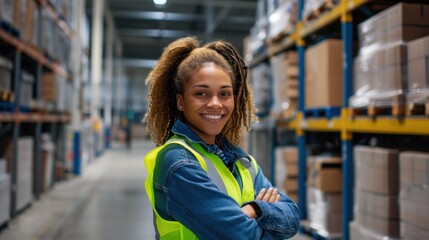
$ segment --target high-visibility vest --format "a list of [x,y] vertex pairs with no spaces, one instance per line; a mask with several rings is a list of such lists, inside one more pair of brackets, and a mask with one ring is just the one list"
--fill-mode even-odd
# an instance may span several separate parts
[[153,174],[156,163],[157,154],[166,146],[172,144],[179,144],[188,150],[192,153],[209,176],[219,188],[223,192],[227,194],[235,200],[239,206],[246,202],[254,200],[254,183],[258,169],[256,162],[253,158],[243,158],[236,162],[236,166],[242,181],[242,190],[232,174],[219,157],[212,153],[207,152],[198,143],[189,143],[182,139],[180,139],[176,136],[174,136],[163,145],[152,150],[146,155],[144,160],[148,175],[145,184],[145,188],[154,211],[155,217],[155,225],[157,233],[162,240],[193,240],[199,239],[195,234],[178,221],[171,221],[163,219],[158,213],[155,208],[155,201],[153,185]]

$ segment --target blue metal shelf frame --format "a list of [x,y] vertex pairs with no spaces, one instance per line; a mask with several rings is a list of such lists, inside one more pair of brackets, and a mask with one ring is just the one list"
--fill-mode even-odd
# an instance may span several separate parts
[[[17,161],[18,161],[17,157],[18,151],[18,140],[20,133],[20,122],[15,122],[13,130],[13,150],[12,163],[13,161],[11,188],[11,201],[10,214],[11,218],[15,217],[17,213],[16,207],[17,193],[17,185],[18,181],[17,177],[18,171]],[[19,111],[20,100],[20,82],[21,64],[21,60],[22,56],[20,51],[16,51],[14,61],[14,71],[15,105],[15,113]]]
[[[343,130],[342,135],[342,156],[343,160],[342,183],[342,219],[343,239],[348,240],[350,235],[349,232],[349,223],[353,219],[354,181],[353,147],[351,134],[348,133]],[[352,19],[350,13],[343,13],[341,21],[342,32],[343,50],[343,105],[345,109],[349,106],[348,99],[352,96],[353,92],[353,30]]]
[[[298,206],[300,211],[300,215],[301,219],[307,219],[306,192],[307,194],[306,187],[306,142],[304,133],[301,131],[297,131],[298,155]],[[305,100],[304,96],[305,90],[305,49],[304,42],[299,35],[297,42],[298,60],[298,69],[299,67],[298,80],[299,84],[298,85],[299,96],[298,101],[298,108],[300,113],[303,113],[305,104]],[[304,8],[304,0],[299,0],[298,7],[298,21],[302,23],[302,12]]]

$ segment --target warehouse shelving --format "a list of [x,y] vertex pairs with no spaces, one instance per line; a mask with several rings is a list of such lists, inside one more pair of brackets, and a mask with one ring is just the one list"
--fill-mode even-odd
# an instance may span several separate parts
[[[249,63],[250,67],[255,67],[261,62],[267,61],[273,56],[281,52],[296,48],[298,52],[299,76],[299,86],[298,113],[293,117],[286,119],[277,119],[275,123],[277,127],[295,130],[299,152],[299,206],[303,222],[307,218],[306,209],[306,145],[305,132],[330,132],[339,133],[342,141],[343,177],[343,214],[342,218],[343,232],[343,239],[349,239],[349,223],[353,217],[353,188],[354,184],[353,151],[353,146],[352,142],[354,133],[409,135],[429,135],[429,118],[422,116],[378,116],[374,117],[368,116],[351,116],[349,109],[349,98],[352,94],[353,72],[353,27],[355,23],[352,17],[353,12],[359,8],[377,1],[365,0],[339,0],[335,6],[312,21],[307,23],[303,23],[302,12],[304,5],[304,0],[299,0],[299,6],[298,21],[295,26],[295,32],[274,44],[270,44],[262,54],[258,55]],[[343,43],[343,104],[340,116],[331,118],[320,118],[304,117],[305,108],[304,101],[304,90],[305,68],[304,63],[306,40],[311,35],[336,22],[341,24],[341,36]],[[399,1],[387,3],[392,5]]]
[[[41,169],[41,138],[42,130],[51,134],[54,141],[58,140],[60,143],[56,149],[52,171],[53,173],[55,163],[60,162],[64,162],[65,151],[63,145],[65,137],[62,130],[65,124],[69,123],[71,119],[70,113],[66,111],[56,112],[52,112],[36,111],[32,112],[22,111],[20,100],[20,76],[22,70],[28,70],[34,77],[34,99],[37,100],[41,98],[41,81],[43,72],[51,72],[72,82],[73,78],[61,64],[50,60],[40,50],[28,43],[0,28],[0,54],[6,56],[12,60],[14,68],[12,73],[14,81],[14,97],[11,103],[13,107],[12,111],[0,112],[0,128],[5,124],[11,124],[12,128],[11,133],[0,137],[11,137],[12,141],[12,156],[13,168],[11,174],[11,218],[15,217],[21,209],[16,208],[17,191],[16,186],[18,181],[17,176],[17,168],[18,138],[24,134],[32,137],[34,141],[33,154],[33,163],[34,187],[32,193],[37,200],[41,194],[41,184],[44,184],[40,181]],[[55,22],[68,38],[73,37],[73,32],[69,26],[62,20],[51,5],[45,0],[38,0],[39,6],[36,7],[35,11],[40,11],[44,8],[48,9],[54,18]],[[41,21],[37,21],[38,29],[41,29]],[[39,37],[38,44],[40,46],[41,39]]]

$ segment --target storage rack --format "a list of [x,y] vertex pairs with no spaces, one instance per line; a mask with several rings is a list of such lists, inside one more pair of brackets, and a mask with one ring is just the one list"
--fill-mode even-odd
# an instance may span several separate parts
[[[42,182],[40,181],[41,171],[41,158],[40,160],[41,146],[40,142],[42,129],[49,131],[54,141],[59,139],[60,144],[55,148],[52,172],[54,177],[55,163],[60,162],[65,163],[65,139],[64,130],[65,124],[70,122],[70,112],[55,112],[51,113],[43,112],[21,112],[20,95],[20,76],[22,70],[29,70],[34,76],[34,99],[38,101],[41,97],[41,81],[43,72],[51,72],[72,81],[73,77],[59,64],[48,59],[41,51],[34,48],[17,37],[0,28],[0,54],[10,59],[13,63],[14,95],[13,110],[9,112],[0,112],[0,123],[12,124],[12,140],[13,158],[12,156],[13,168],[11,174],[11,195],[10,218],[15,217],[19,212],[15,205],[16,204],[17,192],[16,186],[18,181],[17,176],[17,142],[22,132],[23,124],[31,124],[31,129],[34,129],[32,136],[34,140],[33,159],[33,173],[34,185],[33,194],[36,199],[40,198]],[[73,32],[70,28],[59,16],[55,9],[45,0],[37,0],[35,11],[41,12],[42,8],[48,10],[54,18],[54,22],[58,25],[69,39],[73,37]],[[37,23],[37,29],[34,31],[44,32],[39,30],[42,28],[41,16]],[[39,48],[41,45],[41,35],[37,40]]]
[[[354,182],[353,151],[352,139],[354,133],[359,133],[407,135],[429,135],[429,118],[416,116],[397,117],[391,116],[379,116],[375,118],[368,116],[351,117],[348,100],[353,93],[353,28],[357,23],[353,21],[352,14],[359,8],[377,1],[373,0],[339,0],[338,4],[313,21],[303,24],[302,12],[304,5],[304,0],[298,0],[298,21],[295,26],[295,31],[277,43],[269,46],[260,54],[254,57],[249,64],[251,68],[268,60],[273,56],[279,53],[296,47],[298,52],[299,86],[298,113],[294,117],[277,121],[277,126],[294,130],[296,134],[299,153],[299,163],[298,186],[299,190],[298,203],[302,220],[307,219],[306,206],[306,145],[305,132],[335,132],[341,135],[343,167],[342,178],[342,198],[343,214],[342,219],[343,239],[349,239],[349,224],[353,217],[353,202],[354,196],[353,192]],[[341,25],[341,36],[343,43],[343,103],[340,116],[331,118],[317,118],[305,117],[304,97],[305,61],[305,39],[324,28],[339,21]],[[316,239],[322,239],[327,238],[313,231],[312,235]],[[393,5],[400,1],[390,1],[388,5]],[[272,167],[274,161],[273,156],[271,162]],[[272,180],[276,178],[271,176]]]

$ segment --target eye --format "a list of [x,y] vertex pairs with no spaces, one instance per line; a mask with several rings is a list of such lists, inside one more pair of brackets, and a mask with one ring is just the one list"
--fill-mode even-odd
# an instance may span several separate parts
[[223,97],[227,97],[232,96],[232,92],[228,91],[223,91],[225,92],[221,92],[221,96]]
[[195,95],[198,96],[207,96],[207,93],[206,92],[198,91],[200,92],[196,92]]

